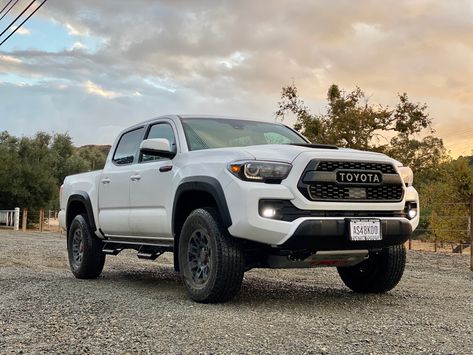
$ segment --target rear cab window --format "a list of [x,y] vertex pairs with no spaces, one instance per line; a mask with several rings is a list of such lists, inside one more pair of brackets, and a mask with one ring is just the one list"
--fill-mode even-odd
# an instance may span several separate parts
[[118,144],[113,157],[113,163],[117,165],[126,165],[133,164],[135,161],[139,147],[144,135],[144,127],[141,127],[134,130],[124,133],[121,137]]

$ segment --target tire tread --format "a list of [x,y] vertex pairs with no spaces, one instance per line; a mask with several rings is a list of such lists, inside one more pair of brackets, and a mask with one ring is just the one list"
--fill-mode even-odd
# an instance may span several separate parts
[[[229,235],[221,225],[220,217],[217,209],[210,207],[195,209],[188,217],[183,227],[180,240],[179,253],[184,246],[186,239],[183,233],[189,233],[188,229],[190,228],[193,220],[201,218],[207,222],[210,228],[209,234],[213,234],[217,247],[217,267],[214,285],[204,292],[197,292],[185,281],[184,270],[185,266],[181,264],[180,268],[184,283],[192,299],[198,302],[205,303],[219,303],[229,301],[237,295],[241,287],[245,266],[244,254],[237,240]],[[181,254],[179,258],[180,263],[185,263],[184,258]]]
[[[101,273],[104,266],[106,256],[102,251],[102,244],[99,238],[95,236],[94,232],[92,231],[86,215],[82,214],[75,217],[69,229],[68,238],[68,253],[71,270],[75,277],[81,279],[96,279]],[[82,228],[82,231],[85,238],[85,250],[81,266],[77,269],[73,267],[72,260],[72,237],[76,226]]]
[[[359,272],[361,264],[350,267],[339,267],[338,270],[340,276],[345,285],[354,291],[360,293],[384,293],[393,289],[400,281],[404,272],[406,260],[406,251],[404,245],[391,246],[391,247],[377,255],[370,256],[370,258],[374,258],[375,268],[372,273],[365,275]],[[371,262],[368,260],[362,263]]]

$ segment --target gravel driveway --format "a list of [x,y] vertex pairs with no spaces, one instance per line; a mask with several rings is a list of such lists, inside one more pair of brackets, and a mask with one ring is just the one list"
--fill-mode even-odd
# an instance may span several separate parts
[[155,262],[139,260],[132,252],[125,252],[115,257],[108,256],[104,272],[99,279],[90,281],[76,280],[68,270],[64,235],[0,231],[0,353],[192,353],[258,353],[325,354],[358,353],[363,354],[406,353],[473,354],[473,274],[468,267],[469,256],[409,252],[407,269],[403,279],[396,289],[386,295],[358,295],[351,292],[340,281],[335,269],[289,270],[254,270],[246,274],[240,297],[230,303],[218,305],[197,304],[188,299],[178,277],[170,265],[171,255],[164,255]]

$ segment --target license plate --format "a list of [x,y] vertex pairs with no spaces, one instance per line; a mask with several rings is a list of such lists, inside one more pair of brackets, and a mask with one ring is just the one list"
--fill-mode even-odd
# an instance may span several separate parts
[[380,220],[364,219],[358,220],[350,220],[350,239],[353,241],[373,241],[382,240],[381,229],[381,225]]

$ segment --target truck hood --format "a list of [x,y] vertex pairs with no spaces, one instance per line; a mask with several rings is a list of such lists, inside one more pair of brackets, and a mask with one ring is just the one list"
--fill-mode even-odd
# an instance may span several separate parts
[[303,154],[306,155],[312,159],[333,159],[356,160],[384,161],[393,163],[399,166],[403,164],[381,153],[342,148],[337,149],[317,148],[301,146],[297,146],[284,144],[271,144],[269,145],[264,145],[248,146],[240,149],[244,152],[251,155],[257,160],[276,161],[287,162],[292,163],[299,155]]

